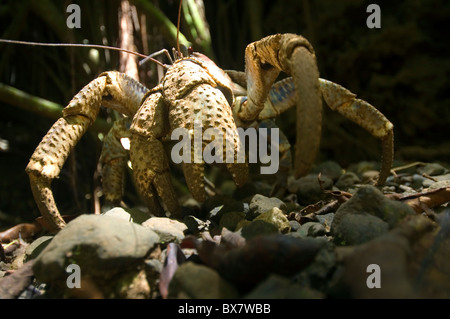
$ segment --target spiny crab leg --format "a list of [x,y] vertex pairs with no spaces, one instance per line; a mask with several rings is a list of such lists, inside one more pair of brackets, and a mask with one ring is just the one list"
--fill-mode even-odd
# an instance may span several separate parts
[[126,115],[132,115],[136,112],[147,89],[137,82],[125,75],[117,72],[106,72],[86,85],[71,101],[63,111],[63,117],[54,123],[34,152],[26,169],[30,179],[31,187],[35,200],[42,215],[47,222],[52,232],[56,232],[64,227],[65,223],[57,208],[51,188],[51,181],[58,176],[69,154],[96,118],[101,104],[116,110]]
[[[262,39],[247,46],[245,54],[247,81],[247,99],[243,99],[243,102],[236,115],[243,121],[252,121],[257,119],[259,114],[263,109],[272,86],[278,75],[282,71],[292,76],[296,87],[297,115],[297,136],[295,158],[295,176],[299,177],[306,174],[311,167],[318,152],[321,134],[322,104],[319,87],[319,74],[313,48],[307,40],[301,36],[293,34],[277,34]],[[309,138],[301,138],[306,136]]]

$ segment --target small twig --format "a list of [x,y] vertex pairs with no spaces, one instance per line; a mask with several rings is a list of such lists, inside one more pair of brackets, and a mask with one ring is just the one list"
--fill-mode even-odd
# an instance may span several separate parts
[[435,182],[436,182],[440,181],[435,178],[425,173],[422,173],[422,176]]

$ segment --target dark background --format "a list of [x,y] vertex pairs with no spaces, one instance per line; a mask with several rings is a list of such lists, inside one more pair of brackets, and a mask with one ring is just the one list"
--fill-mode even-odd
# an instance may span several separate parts
[[[395,127],[395,160],[400,161],[448,162],[450,147],[448,136],[450,113],[450,59],[449,38],[450,2],[443,0],[409,1],[391,1],[321,0],[315,1],[233,0],[227,1],[205,0],[204,5],[211,36],[210,56],[224,69],[244,70],[244,50],[247,44],[269,34],[291,32],[301,34],[308,38],[315,48],[321,77],[339,83],[376,107],[389,118]],[[42,42],[63,42],[82,43],[85,38],[91,43],[117,45],[119,0],[72,1],[50,0],[34,1],[16,0],[12,1],[0,1],[0,38]],[[97,63],[89,57],[89,49],[35,47],[0,43],[0,82],[14,87],[33,95],[64,105],[86,84],[104,70],[118,69],[118,53],[100,51]],[[22,109],[13,103],[3,100],[0,104],[0,138],[9,148],[0,147],[0,227],[37,217],[39,213],[32,197],[25,169],[30,156],[55,119]],[[101,147],[98,131],[90,130],[68,160],[59,179],[54,181],[55,196],[61,212],[67,213],[92,211],[92,192],[96,185],[94,174]],[[362,129],[326,108],[320,156],[317,161],[334,160],[344,167],[360,161],[380,161],[380,143]],[[146,17],[147,36],[144,40],[136,31],[136,50],[147,53],[175,46],[173,39],[167,35],[166,29],[156,20],[143,3],[148,2],[159,8],[172,23],[177,24],[178,1],[141,1],[130,1],[136,5],[138,17]],[[66,25],[66,8],[69,3],[79,3],[82,12],[81,29],[68,29]],[[381,8],[381,29],[370,29],[366,27],[367,7],[371,3],[377,3]],[[277,122],[290,139],[294,141],[295,114],[291,111],[280,117]],[[141,69],[141,80],[149,87],[156,85],[155,67],[150,65]],[[193,44],[195,50],[206,52],[205,48],[193,39],[187,22],[182,18],[181,30]],[[104,109],[99,116],[110,122],[116,115]],[[131,187],[126,196],[130,202],[138,201]]]

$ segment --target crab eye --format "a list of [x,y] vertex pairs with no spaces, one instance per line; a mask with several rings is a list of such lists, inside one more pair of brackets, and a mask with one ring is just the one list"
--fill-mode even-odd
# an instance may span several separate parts
[[188,49],[188,53],[190,57],[194,52],[194,50],[192,46],[191,45]]
[[273,68],[273,66],[269,63],[265,62],[261,62],[260,65],[261,69],[264,70],[269,70]]

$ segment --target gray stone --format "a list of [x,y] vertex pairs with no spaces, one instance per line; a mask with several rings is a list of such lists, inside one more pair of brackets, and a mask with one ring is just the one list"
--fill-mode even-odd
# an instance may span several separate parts
[[259,194],[256,194],[251,200],[249,206],[249,211],[247,214],[246,218],[250,220],[254,219],[261,214],[275,207],[281,210],[286,211],[286,204],[281,200],[275,197],[270,198]]
[[442,175],[434,176],[435,181],[434,181],[430,179],[425,179],[422,184],[424,187],[432,189],[437,189],[443,187],[450,187],[450,174],[444,174],[446,175]]
[[67,278],[66,267],[70,264],[77,264],[85,275],[104,277],[112,276],[143,260],[159,242],[159,236],[151,230],[142,226],[116,217],[100,215],[81,215],[67,224],[67,226],[58,233],[36,259],[33,269],[35,275],[41,282],[56,282],[65,283]]
[[295,232],[301,228],[301,224],[297,221],[295,220],[289,220],[289,223],[291,228],[291,232]]
[[185,235],[185,231],[187,230],[187,226],[183,223],[176,220],[171,219],[167,217],[152,217],[144,222],[142,225],[143,226],[152,230],[160,236],[160,241],[165,243],[170,242],[180,242],[184,239]]
[[28,261],[37,257],[44,249],[50,243],[54,236],[41,236],[35,240],[26,248],[25,252],[26,256],[25,255],[25,260]]
[[308,222],[304,224],[303,224],[299,230],[297,231],[301,237],[312,237],[321,236],[325,235],[326,231],[324,226],[321,224],[317,222]]
[[352,186],[353,185],[361,182],[360,178],[353,172],[347,172],[342,175],[339,178],[336,183],[336,187],[337,187],[340,189],[345,190]]
[[236,230],[236,228],[239,222],[245,218],[245,213],[243,212],[226,212],[228,213],[223,214],[220,220],[219,225],[220,227],[224,227],[232,231]]
[[296,179],[288,178],[288,190],[292,193],[296,193],[298,197],[298,202],[302,205],[308,205],[316,202],[322,199],[324,195],[323,193],[323,189],[330,189],[333,184],[333,180],[329,177],[325,175],[320,177],[322,184],[323,185],[319,184],[318,176],[315,174],[310,174],[295,180]]
[[448,172],[448,170],[440,164],[438,163],[429,163],[422,167],[418,167],[417,172],[420,174],[425,174],[431,176],[443,175],[444,174]]
[[321,163],[312,169],[312,173],[316,173],[314,174],[316,175],[320,173],[321,177],[326,176],[330,178],[334,181],[336,181],[342,174],[342,169],[340,165],[336,162],[332,161],[326,161]]
[[411,207],[399,201],[391,200],[384,196],[382,192],[375,187],[369,185],[359,188],[352,198],[340,206],[335,215],[331,227],[331,232],[334,237],[336,243],[346,245],[363,243],[376,237],[392,228],[402,219],[406,216],[415,214]]
[[219,299],[238,298],[239,294],[237,290],[234,286],[224,279],[214,270],[204,265],[195,264],[192,262],[186,262],[178,267],[169,285],[169,293],[168,298],[197,299]]
[[339,224],[333,226],[332,231],[334,238],[334,242],[338,245],[346,246],[351,245],[356,245],[365,243],[386,233],[389,229],[389,225],[384,221],[379,218],[369,214],[345,214],[342,218]]
[[243,298],[248,299],[309,299],[324,298],[325,296],[323,293],[313,290],[307,287],[303,287],[300,285],[285,277],[278,275],[274,274],[271,275],[259,284],[249,293]]
[[250,222],[242,227],[241,233],[244,238],[248,240],[255,237],[259,236],[275,234],[279,233],[278,227],[273,224],[262,220],[255,220]]
[[273,207],[273,208],[261,214],[257,217],[253,221],[261,220],[274,225],[282,234],[287,233],[290,231],[290,225],[288,220],[286,216],[281,209],[277,208],[278,207]]
[[331,227],[332,223],[332,222],[334,218],[335,213],[327,213],[329,214],[320,215],[316,215],[315,217],[318,222],[322,224],[325,228],[325,229],[329,229]]
[[126,208],[116,207],[102,214],[108,216],[112,216],[124,219],[125,220],[139,224],[140,224],[149,218],[149,214],[144,212],[139,209],[133,208]]

